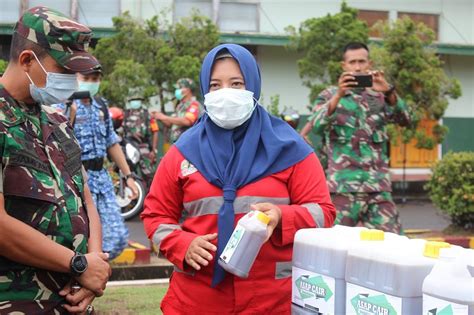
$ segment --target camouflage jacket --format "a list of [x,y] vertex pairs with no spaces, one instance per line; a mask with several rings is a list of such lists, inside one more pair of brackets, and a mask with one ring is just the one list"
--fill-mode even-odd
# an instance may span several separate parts
[[[202,112],[202,107],[200,103],[194,98],[186,102],[180,102],[177,106],[175,112],[174,117],[184,117],[190,120],[193,124],[197,121],[200,116]],[[171,128],[170,139],[170,143],[176,142],[181,134],[190,127],[186,127],[174,125]]]
[[373,91],[369,89],[350,91],[339,101],[334,112],[330,115],[327,114],[329,101],[337,91],[337,87],[330,87],[319,94],[316,100],[315,110],[311,118],[314,122],[314,132],[325,139],[328,164],[326,171],[330,192],[370,192],[391,191],[391,184],[388,169],[387,145],[388,137],[386,131],[386,123],[396,123],[403,126],[409,124],[410,118],[406,105],[401,98],[397,96],[397,103],[391,107],[385,100],[383,93]]
[[142,143],[148,143],[151,139],[152,133],[158,131],[157,124],[155,120],[151,118],[149,114],[147,109],[130,109],[125,112],[124,124],[124,128],[125,136],[134,138],[138,140]]
[[[0,84],[0,148],[1,156],[0,191],[4,196],[6,210],[8,214],[42,233],[55,242],[77,252],[86,253],[89,234],[89,221],[83,201],[84,179],[81,157],[81,150],[65,117],[46,106],[35,105],[29,106],[15,101]],[[58,293],[66,284],[71,279],[70,275],[40,269],[20,264],[0,256],[0,313],[31,314],[57,314],[65,311],[61,306],[65,301]]]

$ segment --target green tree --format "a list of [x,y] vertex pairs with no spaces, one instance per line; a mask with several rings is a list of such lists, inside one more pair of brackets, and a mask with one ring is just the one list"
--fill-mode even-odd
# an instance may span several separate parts
[[280,96],[281,95],[278,94],[270,96],[270,103],[267,108],[267,111],[271,114],[278,117],[280,116],[280,111],[279,106],[280,100]]
[[2,59],[0,59],[0,75],[3,74],[7,66],[8,62]]
[[332,15],[329,14],[324,17],[307,19],[300,26],[297,32],[294,27],[288,27],[287,30],[290,34],[290,40],[289,49],[297,52],[303,54],[303,57],[297,61],[300,76],[306,86],[310,88],[310,101],[312,103],[319,93],[329,84],[335,83],[340,75],[342,70],[340,64],[342,57],[341,50],[348,42],[368,42],[368,28],[366,23],[357,19],[357,10],[349,7],[345,2],[343,2],[339,13]]
[[443,69],[443,62],[436,54],[436,50],[432,46],[435,37],[434,32],[422,23],[417,24],[407,16],[392,23],[379,24],[375,26],[382,32],[383,46],[379,47],[371,45],[371,57],[376,67],[384,70],[387,78],[396,85],[398,93],[402,96],[409,106],[412,112],[413,122],[409,128],[401,129],[390,126],[391,136],[401,133],[403,142],[407,143],[414,137],[417,141],[416,147],[430,149],[437,143],[442,142],[448,130],[446,126],[436,124],[431,131],[432,135],[426,130],[417,129],[419,121],[425,118],[437,120],[442,118],[449,103],[448,98],[458,98],[461,94],[461,88],[458,80],[447,76]]
[[127,97],[140,91],[147,97],[158,94],[163,111],[165,104],[171,97],[175,82],[181,77],[188,77],[197,81],[202,60],[207,52],[218,43],[219,35],[217,27],[207,18],[193,12],[191,16],[173,24],[168,23],[163,17],[165,15],[155,16],[141,24],[127,13],[113,19],[114,25],[117,32],[113,37],[100,39],[94,51],[104,68],[104,83],[101,89],[102,94],[116,104],[122,107]]

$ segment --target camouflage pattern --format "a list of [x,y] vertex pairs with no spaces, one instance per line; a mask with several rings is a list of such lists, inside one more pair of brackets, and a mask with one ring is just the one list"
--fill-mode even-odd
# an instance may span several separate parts
[[192,90],[193,92],[196,88],[196,85],[192,79],[186,78],[182,78],[178,80],[175,86],[175,88],[188,88]]
[[[0,187],[5,199],[5,208],[8,214],[39,231],[55,242],[77,252],[86,253],[89,230],[89,221],[83,201],[84,182],[80,148],[65,118],[49,107],[37,105],[29,106],[14,100],[0,84],[0,151],[2,155],[0,178]],[[60,306],[66,302],[58,293],[71,279],[71,275],[29,267],[0,256],[0,314],[62,314],[66,311]]]
[[356,226],[360,221],[364,227],[379,229],[385,231],[399,234],[402,233],[400,219],[390,192],[380,192],[378,193],[340,193],[331,195],[332,200],[337,210],[337,217],[334,223],[349,226]]
[[150,144],[152,140],[153,133],[159,131],[158,125],[155,119],[151,118],[147,109],[141,108],[143,109],[130,109],[125,111],[124,128],[125,136],[135,139],[139,144],[141,156],[139,163],[142,174],[146,182],[151,184],[152,179],[156,169],[157,164],[152,162],[149,157],[151,146]]
[[[124,126],[125,137],[131,137],[135,139],[141,143],[149,142],[152,134],[152,129],[150,117],[147,110],[148,109],[130,109],[125,111]],[[156,123],[153,119],[153,121],[156,127]],[[158,131],[157,129],[153,131]]]
[[[326,170],[328,165],[327,148],[326,142],[327,144],[328,140],[326,139],[328,135],[328,133],[327,132],[323,132],[322,134],[318,134],[318,139],[319,141],[315,143],[311,143],[318,158],[323,168],[323,170]],[[311,113],[307,120],[313,127],[314,125],[315,113],[317,107],[315,106],[311,109]]]
[[316,101],[316,107],[312,119],[314,123],[314,132],[325,139],[328,158],[328,165],[326,172],[329,188],[331,193],[363,192],[368,193],[372,192],[391,191],[391,184],[388,169],[387,142],[388,138],[386,131],[386,124],[391,122],[406,126],[411,120],[406,105],[399,96],[396,105],[390,106],[385,101],[383,93],[377,92],[367,89],[348,91],[346,95],[341,99],[334,112],[328,116],[328,102],[337,91],[337,87],[331,87],[321,92]]
[[92,55],[87,52],[92,36],[91,30],[87,27],[69,18],[57,11],[42,6],[38,6],[32,8],[25,12],[17,23],[14,30],[17,34],[33,42],[46,49],[48,53],[57,63],[65,68],[75,72],[82,72],[89,71],[100,68],[100,64]]
[[[121,211],[116,201],[114,189],[110,176],[105,168],[99,171],[88,170],[88,183],[102,223],[103,251],[110,254],[110,260],[119,255],[127,245],[129,233],[121,215]],[[106,119],[99,103],[94,98],[91,104],[86,104],[80,100],[76,100],[77,108],[74,127],[74,132],[82,150],[81,158],[83,161],[98,158],[105,158],[109,147],[119,142],[119,139],[114,130],[111,119]],[[53,107],[62,111],[66,110],[64,104],[57,104]]]
[[[190,100],[185,102],[181,102],[176,106],[175,113],[171,116],[176,117],[183,117],[187,118],[194,124],[200,116],[202,112],[202,106],[194,97]],[[183,132],[190,128],[188,127],[172,125],[170,132],[170,143],[175,143]]]

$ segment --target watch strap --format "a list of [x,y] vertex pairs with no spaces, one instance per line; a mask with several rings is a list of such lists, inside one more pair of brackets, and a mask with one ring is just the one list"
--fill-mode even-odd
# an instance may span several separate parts
[[395,90],[395,86],[391,84],[390,83],[389,88],[388,90],[384,92],[385,97],[387,97],[391,95]]

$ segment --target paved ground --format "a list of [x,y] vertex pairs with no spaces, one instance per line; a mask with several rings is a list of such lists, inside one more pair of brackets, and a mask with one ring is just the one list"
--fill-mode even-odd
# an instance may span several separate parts
[[[434,207],[431,203],[427,201],[410,200],[403,204],[399,203],[398,206],[400,213],[402,224],[404,229],[419,229],[442,230],[450,224],[449,218],[439,213],[439,210]],[[145,234],[141,220],[137,217],[127,222],[130,232],[130,240],[138,242],[149,247],[149,242]]]
[[406,203],[397,205],[400,213],[402,224],[404,229],[419,229],[442,230],[451,224],[449,217],[441,213],[432,203],[425,201],[409,201]]

